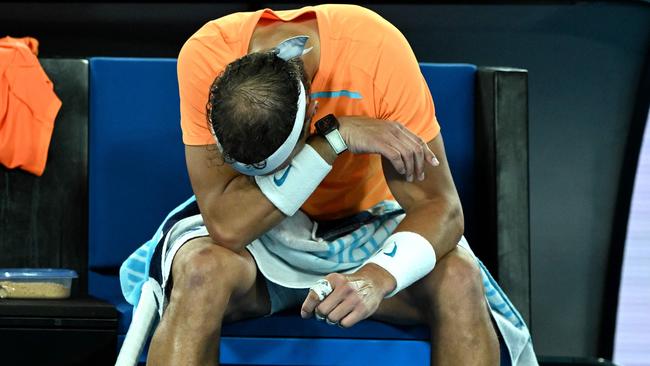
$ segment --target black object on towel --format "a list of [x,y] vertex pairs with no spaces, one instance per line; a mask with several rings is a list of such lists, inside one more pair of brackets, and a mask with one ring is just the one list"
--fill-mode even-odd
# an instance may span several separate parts
[[397,210],[378,214],[373,213],[370,211],[363,211],[357,214],[339,219],[323,221],[318,221],[318,227],[316,231],[316,236],[321,238],[327,241],[331,241],[350,233],[363,226],[381,218],[388,218],[406,213],[402,208]]

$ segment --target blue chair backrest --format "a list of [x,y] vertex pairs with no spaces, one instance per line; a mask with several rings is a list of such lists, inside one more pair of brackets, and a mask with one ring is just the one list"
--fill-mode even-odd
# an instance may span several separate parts
[[176,59],[91,58],[89,63],[90,77],[89,170],[89,268],[99,270],[118,267],[126,257],[140,245],[151,237],[169,211],[189,197],[192,193],[185,166],[184,149],[181,138],[178,88],[176,73]]
[[[151,237],[168,212],[192,194],[186,170],[179,118],[179,103],[175,59],[99,58],[91,58],[90,64],[89,189],[89,270],[113,272],[133,250]],[[474,80],[476,67],[469,65],[421,64],[422,71],[432,91],[445,140],[447,154],[464,204],[467,218],[472,201],[474,152],[473,134],[474,128]],[[91,280],[90,292],[96,295],[105,290],[94,288]]]

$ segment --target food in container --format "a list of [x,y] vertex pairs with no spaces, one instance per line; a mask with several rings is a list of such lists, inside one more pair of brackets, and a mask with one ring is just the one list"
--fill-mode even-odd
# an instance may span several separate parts
[[67,269],[39,268],[5,268],[0,270],[0,298],[62,299],[70,297],[70,292],[72,279],[79,277],[75,271]]

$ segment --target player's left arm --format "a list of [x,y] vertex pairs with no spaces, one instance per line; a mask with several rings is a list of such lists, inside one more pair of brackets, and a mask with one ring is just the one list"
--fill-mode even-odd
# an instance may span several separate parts
[[425,179],[420,181],[407,182],[386,159],[382,159],[384,176],[393,195],[406,212],[406,216],[394,232],[407,231],[418,233],[428,240],[434,248],[438,260],[455,248],[464,231],[464,221],[462,208],[446,157],[442,135],[438,135],[426,144],[439,160],[440,165],[436,167],[424,163]]
[[[311,291],[303,304],[301,315],[306,318],[315,313],[332,322],[348,328],[373,314],[385,296],[390,296],[428,274],[434,266],[437,259],[442,258],[456,246],[464,231],[464,220],[460,201],[449,168],[432,97],[417,60],[405,37],[393,25],[375,15],[375,25],[382,40],[373,80],[375,111],[374,116],[340,118],[340,131],[352,153],[376,153],[382,156],[383,173],[393,195],[406,212],[406,216],[385,243],[383,248],[373,255],[368,262],[353,274],[345,275],[334,273],[325,277],[331,285],[332,293],[324,299],[319,299],[315,291]],[[433,155],[437,157],[439,164],[432,160]]]
[[[440,161],[439,165],[424,164],[424,179],[408,182],[403,175],[397,172],[393,164],[386,158],[382,158],[384,176],[395,198],[406,211],[406,215],[394,232],[411,232],[421,235],[433,248],[437,259],[442,258],[455,247],[463,233],[464,221],[460,202],[446,158],[442,137],[439,135],[427,144]],[[303,318],[309,318],[313,313],[333,324],[338,324],[344,327],[350,327],[373,314],[377,309],[384,296],[396,290],[397,281],[389,271],[374,263],[368,263],[353,274],[347,275],[333,273],[325,277],[331,285],[333,292],[323,300],[318,298],[315,292],[311,290],[300,311]],[[421,247],[409,248],[409,242],[399,243],[401,251],[416,250],[410,255],[405,256],[416,260],[431,261],[420,256],[423,252]],[[380,250],[375,256],[385,256],[384,250]]]
[[[404,176],[396,171],[393,164],[387,158],[382,158],[382,166],[386,181],[394,197],[406,212],[406,216],[395,229],[394,233],[403,232],[410,232],[418,234],[425,238],[433,248],[437,261],[455,248],[464,232],[464,217],[459,197],[453,181],[444,148],[443,137],[439,134],[426,144],[439,160],[439,165],[423,164],[424,174],[424,179],[410,182],[404,179]],[[366,264],[355,275],[370,279],[374,286],[383,294],[388,294],[395,290],[397,284],[395,279],[390,273],[380,266],[372,264]],[[409,242],[400,243],[400,249],[409,250]]]

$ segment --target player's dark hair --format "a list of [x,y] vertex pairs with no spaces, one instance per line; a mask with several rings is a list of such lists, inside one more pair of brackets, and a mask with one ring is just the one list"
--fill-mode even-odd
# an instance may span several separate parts
[[302,60],[298,57],[288,61],[279,58],[271,51],[249,54],[229,64],[221,74],[215,79],[210,88],[207,109],[208,122],[211,126],[223,150],[224,160],[236,160],[243,163],[256,163],[268,157],[283,143],[291,132],[297,111],[297,103],[300,89],[299,80],[303,81],[307,93],[309,88],[304,76],[304,66]]

